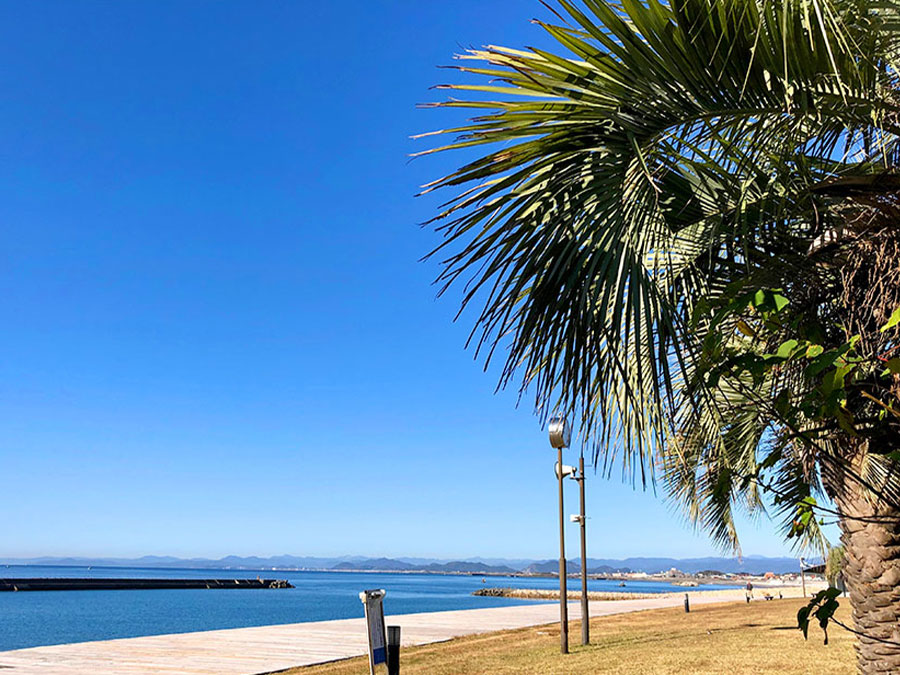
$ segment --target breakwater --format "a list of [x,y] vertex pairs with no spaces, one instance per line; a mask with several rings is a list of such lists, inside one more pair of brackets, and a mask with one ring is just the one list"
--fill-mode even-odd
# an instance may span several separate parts
[[272,589],[293,588],[292,584],[285,580],[263,579],[258,578],[216,579],[137,578],[0,578],[0,592],[33,591],[99,590],[202,589]]
[[[560,596],[559,589],[531,589],[489,587],[475,590],[472,595],[478,596],[511,598],[537,600],[558,600]],[[588,591],[588,600],[605,601],[635,599],[644,599],[662,596],[664,594],[625,592],[606,592]],[[581,598],[581,590],[569,590],[567,596],[569,600],[577,600]]]

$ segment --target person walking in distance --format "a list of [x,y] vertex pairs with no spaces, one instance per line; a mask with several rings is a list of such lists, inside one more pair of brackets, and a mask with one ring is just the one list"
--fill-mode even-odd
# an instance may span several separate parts
[[753,596],[753,587],[752,582],[748,581],[746,585],[746,602],[749,604]]

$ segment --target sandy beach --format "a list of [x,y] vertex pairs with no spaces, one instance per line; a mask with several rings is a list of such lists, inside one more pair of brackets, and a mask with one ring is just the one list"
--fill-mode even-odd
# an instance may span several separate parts
[[[601,592],[589,591],[588,595],[589,601],[612,602],[626,600],[660,598],[682,598],[687,592],[692,599],[705,598],[727,601],[735,599],[736,594],[745,597],[745,589],[726,588],[714,590],[696,590],[688,585],[681,590],[665,593],[647,593],[624,591],[620,592],[608,591]],[[489,587],[475,592],[474,595],[497,597],[548,600],[558,600],[559,592],[555,590],[540,589],[502,588]],[[756,599],[775,598],[797,598],[803,596],[803,587],[799,584],[783,584],[779,582],[753,582],[752,598]],[[828,586],[820,581],[811,581],[806,584],[806,594],[810,595]],[[579,600],[581,596],[580,589],[573,589],[571,584],[566,596],[570,601]]]

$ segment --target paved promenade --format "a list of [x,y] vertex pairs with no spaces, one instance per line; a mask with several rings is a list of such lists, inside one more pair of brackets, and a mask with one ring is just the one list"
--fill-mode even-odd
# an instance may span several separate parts
[[[0,673],[12,675],[94,675],[166,673],[170,674],[253,675],[362,655],[367,649],[363,618],[141,637],[51,646],[0,652]],[[387,624],[402,626],[402,644],[406,646],[437,642],[466,635],[559,622],[557,603],[479,609],[388,616]],[[684,595],[676,594],[644,599],[591,602],[591,617],[682,605]],[[712,593],[692,594],[692,605],[743,600],[743,591],[717,591]],[[580,603],[569,602],[569,619],[580,619]]]

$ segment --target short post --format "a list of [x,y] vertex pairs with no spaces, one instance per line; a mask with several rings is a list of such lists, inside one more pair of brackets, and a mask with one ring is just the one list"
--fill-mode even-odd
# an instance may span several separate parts
[[685,613],[689,613],[690,612],[690,608],[689,597],[688,593],[685,593],[684,604],[684,609]]
[[401,626],[387,626],[387,669],[388,675],[399,675],[400,671],[400,652],[401,630]]
[[386,594],[383,589],[365,590],[359,594],[360,599],[364,606],[368,641],[369,670],[371,675],[375,675],[377,665],[386,662],[387,652],[386,648],[383,600]]

